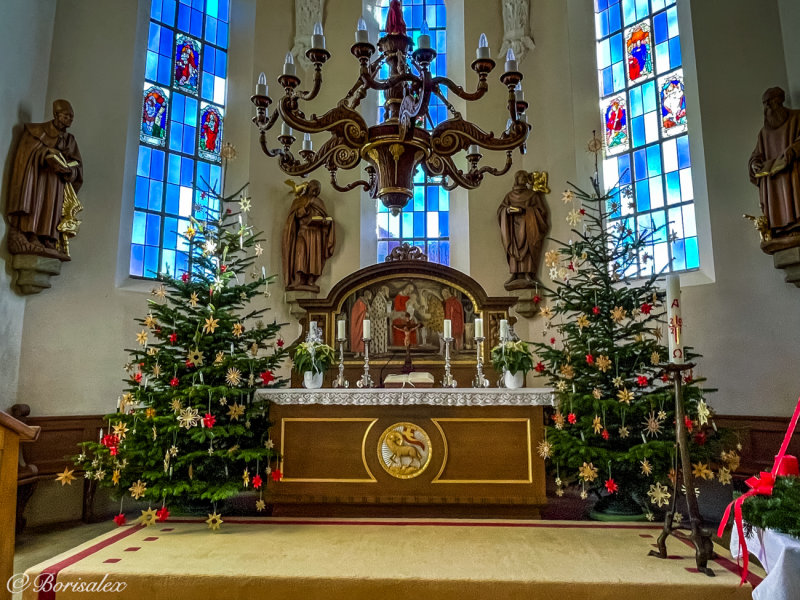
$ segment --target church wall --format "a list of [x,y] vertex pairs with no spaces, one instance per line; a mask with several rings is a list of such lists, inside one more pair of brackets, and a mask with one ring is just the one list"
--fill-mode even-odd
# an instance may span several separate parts
[[709,378],[709,385],[720,389],[710,399],[720,413],[788,416],[800,390],[796,364],[800,363],[798,289],[783,282],[783,272],[773,268],[771,257],[760,252],[758,234],[741,213],[758,214],[758,190],[748,182],[747,163],[763,121],[761,95],[766,88],[777,85],[787,88],[778,1],[760,1],[757,11],[748,0],[731,0],[722,8],[719,4],[696,0],[681,7],[691,9],[699,87],[698,94],[701,114],[716,277],[715,283],[684,288],[683,309],[687,344],[694,344],[703,355],[698,371]]
[[780,14],[782,37],[789,87],[787,91],[787,100],[791,99],[791,105],[795,108],[800,107],[800,4],[795,0],[778,0]]
[[[0,105],[4,109],[0,114],[0,129],[4,134],[4,142],[0,147],[0,162],[2,189],[0,196],[0,207],[5,208],[7,200],[7,186],[10,179],[13,150],[24,122],[41,122],[52,117],[51,109],[45,102],[47,75],[56,4],[55,0],[12,0],[3,5],[3,18],[5,25],[0,36],[0,82]],[[0,270],[0,410],[6,410],[17,401],[17,387],[25,306],[25,298],[12,290],[13,272],[10,265],[11,259],[4,242],[0,246],[0,258],[3,266]],[[7,229],[5,219],[0,219],[0,241],[5,239]],[[25,28],[14,25],[24,22]]]

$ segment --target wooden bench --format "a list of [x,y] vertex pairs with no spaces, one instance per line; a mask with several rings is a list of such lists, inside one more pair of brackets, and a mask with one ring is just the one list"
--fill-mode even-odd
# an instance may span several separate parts
[[0,411],[0,583],[0,599],[11,598],[11,594],[6,588],[5,584],[13,574],[13,564],[16,520],[15,515],[17,504],[15,498],[18,484],[20,468],[19,455],[20,443],[36,441],[41,431],[39,427],[29,426],[5,412]]

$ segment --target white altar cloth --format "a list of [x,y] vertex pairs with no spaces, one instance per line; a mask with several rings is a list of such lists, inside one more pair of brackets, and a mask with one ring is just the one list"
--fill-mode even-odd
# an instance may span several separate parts
[[[769,529],[765,530],[753,527],[750,535],[746,539],[748,551],[759,560],[767,573],[767,577],[754,589],[753,594],[753,600],[800,600],[800,539],[795,538]],[[732,556],[736,559],[741,559],[738,531],[734,526],[731,537],[730,548]]]
[[552,406],[554,399],[553,389],[549,388],[520,388],[516,389],[498,388],[479,389],[467,388],[375,388],[368,389],[350,388],[301,389],[261,389],[256,392],[256,397],[276,404],[297,405],[384,406],[412,406],[419,405],[463,407],[477,406]]

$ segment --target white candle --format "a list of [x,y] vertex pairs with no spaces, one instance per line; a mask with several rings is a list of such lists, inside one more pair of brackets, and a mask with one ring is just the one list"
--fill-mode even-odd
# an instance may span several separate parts
[[346,324],[344,319],[342,319],[337,322],[337,339],[342,340],[346,339],[345,336],[345,324]]
[[304,137],[302,144],[302,150],[305,151],[313,151],[313,144],[310,133],[306,133],[305,132]]
[[326,45],[321,22],[317,22],[314,26],[312,37],[312,43],[311,47],[317,49],[325,49]]
[[268,96],[268,89],[266,77],[265,73],[261,72],[258,78],[256,86],[256,95],[264,96]]
[[265,268],[266,267],[262,266],[262,278],[266,279]]
[[517,68],[517,63],[515,55],[513,49],[509,48],[506,56],[505,67],[505,72],[516,72],[518,67]]
[[500,336],[501,340],[506,341],[509,337],[509,333],[508,322],[505,318],[500,321]]
[[680,277],[677,275],[668,275],[666,280],[667,290],[668,320],[668,331],[670,362],[675,363],[683,363],[684,359],[682,337],[682,323],[680,293]]
[[431,42],[430,31],[426,20],[424,20],[420,29],[420,35],[418,38],[418,49],[431,49]]
[[293,135],[293,131],[291,127],[286,123],[283,123],[281,129],[281,135],[284,136],[291,136]]
[[443,322],[444,329],[443,334],[444,338],[452,338],[452,324],[450,319],[445,319]]
[[484,337],[483,326],[483,318],[476,318],[474,322],[474,329],[476,338],[480,338]]
[[369,37],[365,20],[363,18],[359,18],[355,37],[356,43],[369,43]]
[[99,441],[103,442],[102,441],[103,435],[103,430],[104,429],[100,428],[99,435]]
[[312,320],[309,324],[309,331],[313,338],[317,333],[317,322]]
[[287,75],[296,76],[296,69],[293,56],[291,52],[288,52],[286,56],[284,65],[283,70],[283,75]]
[[119,411],[121,402],[121,398],[119,397],[118,397],[116,406],[117,410],[118,411]]
[[483,33],[480,35],[478,47],[476,53],[476,59],[487,59],[491,58],[491,54],[486,35]]
[[369,319],[364,319],[363,322],[363,338],[366,339],[370,339],[371,337],[371,324]]

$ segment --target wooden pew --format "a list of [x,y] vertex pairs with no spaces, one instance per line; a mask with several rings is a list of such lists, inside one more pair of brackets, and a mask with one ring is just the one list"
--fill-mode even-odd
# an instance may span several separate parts
[[40,428],[26,425],[3,411],[0,411],[0,591],[0,600],[6,600],[11,598],[11,593],[7,590],[6,583],[13,574],[13,565],[17,498],[17,488],[19,461],[19,443],[24,442],[31,442],[36,440],[40,433]]

